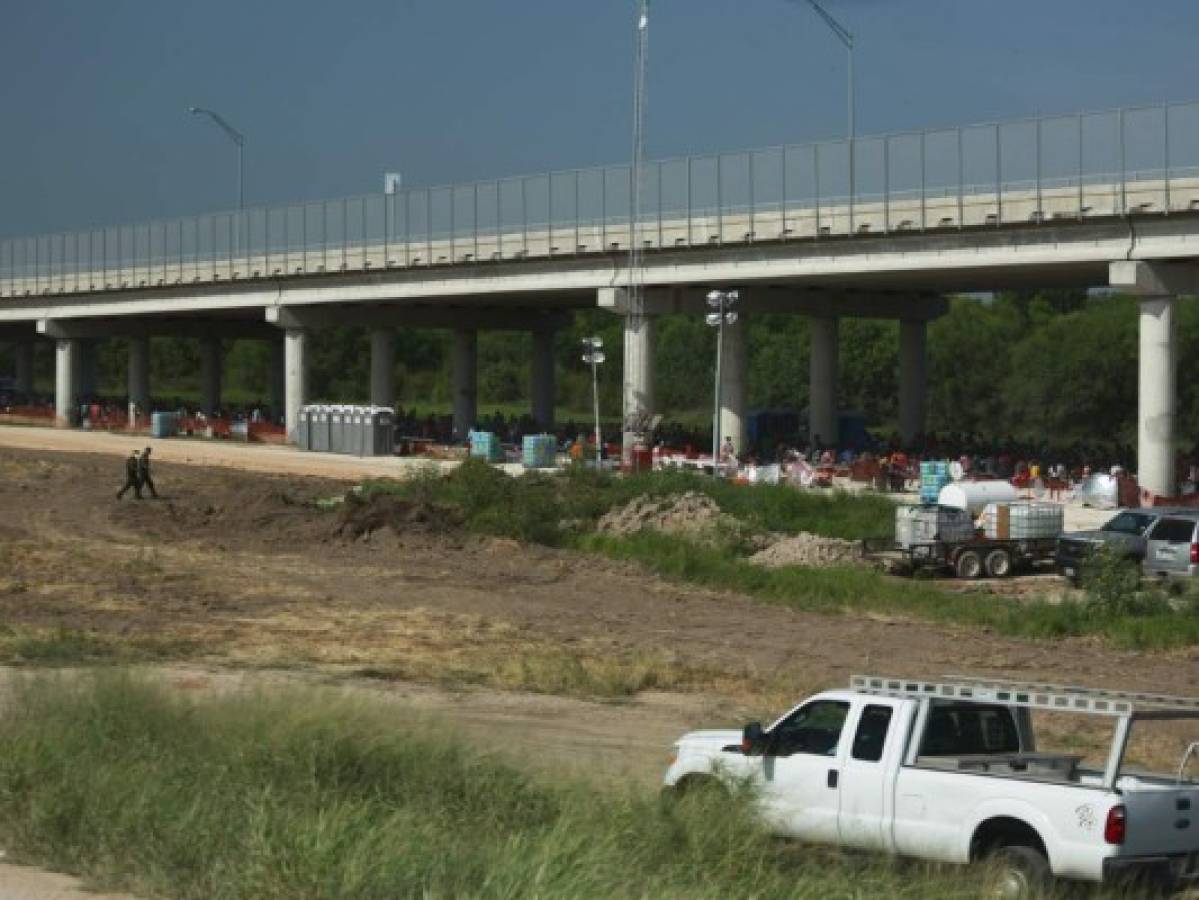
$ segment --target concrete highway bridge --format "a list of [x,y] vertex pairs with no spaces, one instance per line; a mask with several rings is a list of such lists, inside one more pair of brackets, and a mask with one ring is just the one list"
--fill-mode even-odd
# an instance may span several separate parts
[[[62,422],[94,376],[94,341],[121,337],[129,342],[129,398],[144,409],[150,396],[148,339],[155,335],[191,336],[202,342],[203,407],[220,405],[221,338],[269,340],[276,349],[275,399],[293,435],[307,391],[305,346],[313,330],[350,323],[370,328],[371,402],[393,406],[396,328],[439,328],[453,331],[454,425],[461,435],[476,421],[476,338],[479,328],[532,332],[532,413],[547,426],[554,415],[553,333],[575,309],[601,308],[624,318],[624,420],[655,411],[652,342],[656,317],[673,313],[701,314],[710,288],[739,288],[742,314],[788,313],[811,319],[809,430],[827,440],[837,434],[838,322],[845,315],[899,319],[899,426],[905,440],[924,431],[926,323],[946,310],[945,294],[1018,288],[1112,287],[1137,296],[1141,305],[1138,469],[1142,488],[1154,495],[1174,494],[1175,299],[1199,290],[1199,102],[993,123],[648,163],[636,192],[629,166],[602,167],[0,241],[0,339],[15,342],[18,390],[31,391],[33,342],[55,341],[57,414]],[[722,432],[744,442],[748,351],[745,327],[726,328]],[[630,270],[634,244],[641,264]]]

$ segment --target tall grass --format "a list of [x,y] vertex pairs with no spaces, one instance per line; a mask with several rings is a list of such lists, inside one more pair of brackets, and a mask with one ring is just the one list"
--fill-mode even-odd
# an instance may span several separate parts
[[977,894],[970,875],[808,849],[767,839],[741,802],[710,800],[664,809],[652,795],[629,788],[604,789],[527,774],[470,749],[453,735],[398,709],[352,705],[339,695],[255,695],[196,702],[111,674],[93,679],[30,680],[15,693],[0,735],[0,838],[12,856],[87,875],[98,885],[155,896],[210,900],[335,898],[470,897],[822,898],[855,897],[947,898]]

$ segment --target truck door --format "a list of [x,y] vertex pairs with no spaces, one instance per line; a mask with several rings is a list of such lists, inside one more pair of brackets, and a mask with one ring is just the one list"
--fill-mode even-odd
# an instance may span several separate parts
[[801,706],[771,729],[768,748],[762,762],[762,807],[765,818],[780,831],[808,841],[834,843],[838,840],[839,747],[842,742],[842,731],[850,709],[850,702],[820,698]]
[[839,841],[846,846],[870,849],[890,849],[888,822],[892,817],[891,787],[900,751],[901,735],[904,731],[902,701],[877,696],[863,704],[851,724],[852,740],[843,742],[839,797]]

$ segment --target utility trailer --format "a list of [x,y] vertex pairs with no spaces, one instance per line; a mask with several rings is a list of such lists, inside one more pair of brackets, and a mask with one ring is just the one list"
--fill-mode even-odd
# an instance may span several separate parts
[[890,570],[900,574],[949,570],[958,578],[973,579],[984,575],[997,578],[1007,577],[1017,570],[1033,568],[1040,563],[1052,562],[1056,551],[1056,538],[1001,540],[976,535],[968,540],[915,542],[904,545],[892,539],[864,539],[863,556],[889,564]]
[[1057,539],[1062,531],[1063,514],[1060,507],[1036,503],[989,503],[976,523],[970,511],[953,506],[931,504],[897,507],[894,539],[869,539],[863,542],[864,556],[888,562],[890,570],[905,573],[947,569],[960,578],[1005,577],[1020,569],[1030,569],[1038,563],[1052,561],[1057,548]]

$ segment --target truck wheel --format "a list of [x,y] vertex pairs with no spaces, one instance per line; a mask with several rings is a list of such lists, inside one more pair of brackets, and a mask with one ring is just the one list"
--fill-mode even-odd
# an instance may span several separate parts
[[1039,850],[1028,846],[1006,846],[998,849],[986,859],[989,869],[984,894],[990,900],[1038,900],[1049,895],[1052,877],[1048,861]]
[[985,564],[987,575],[994,578],[1003,578],[1009,576],[1012,570],[1012,558],[1010,553],[1003,549],[994,549],[987,554]]
[[966,550],[959,554],[955,562],[955,572],[959,578],[968,579],[976,579],[983,573],[983,562],[979,552],[972,550]]

